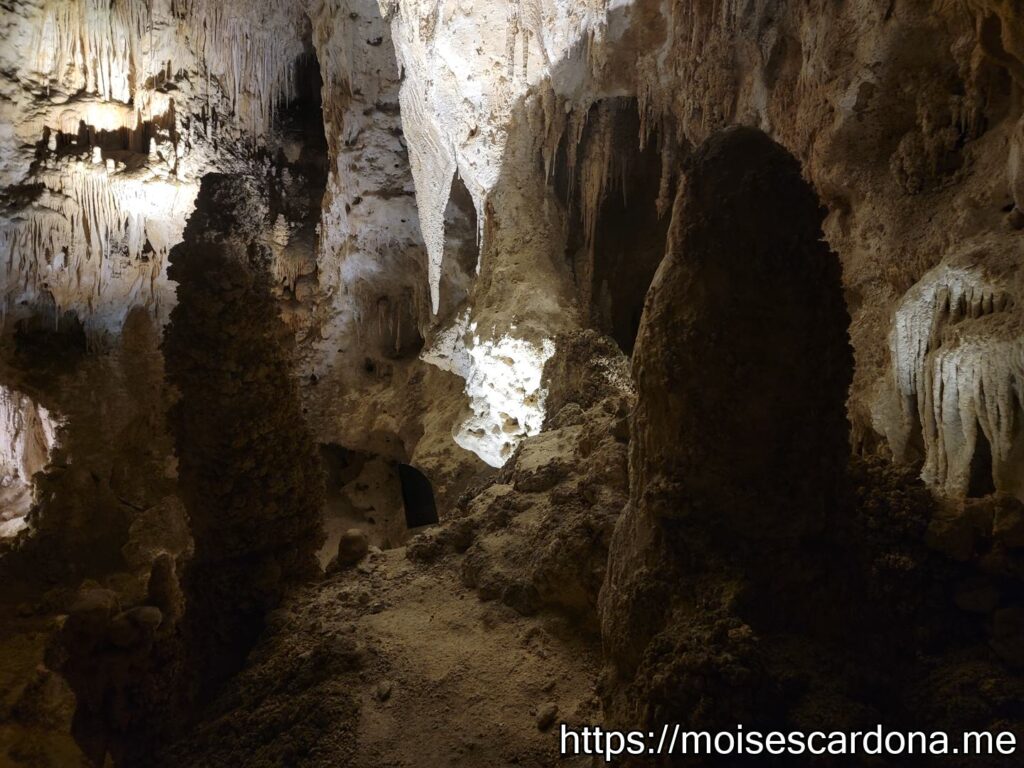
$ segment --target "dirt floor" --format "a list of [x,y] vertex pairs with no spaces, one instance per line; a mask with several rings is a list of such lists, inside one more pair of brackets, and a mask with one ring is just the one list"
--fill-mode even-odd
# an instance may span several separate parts
[[[550,766],[558,762],[558,722],[589,724],[599,721],[599,701],[594,688],[599,664],[599,643],[595,637],[580,637],[567,621],[553,616],[525,617],[499,602],[483,602],[459,580],[457,555],[427,566],[410,561],[403,548],[373,553],[357,567],[328,577],[323,583],[305,589],[270,617],[269,631],[250,659],[249,665],[212,707],[201,726],[172,749],[163,764],[218,766],[294,765],[375,768],[414,766]],[[589,757],[565,765],[590,765]]]

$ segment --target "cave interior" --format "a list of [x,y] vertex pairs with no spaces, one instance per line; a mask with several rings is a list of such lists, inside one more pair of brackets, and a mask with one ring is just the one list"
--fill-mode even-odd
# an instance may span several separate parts
[[[914,744],[952,739],[944,764],[966,768],[1019,765],[1024,729],[1024,8],[1013,2],[654,0],[466,0],[458,4],[408,0],[38,0],[0,4],[0,766],[16,768],[377,768],[381,766],[735,766],[755,734],[880,734],[878,752],[756,752],[756,765],[936,765],[936,752]],[[590,727],[640,737],[674,727],[728,737],[697,754],[610,740],[590,752],[564,746]],[[954,750],[968,732],[993,740],[989,751]]]

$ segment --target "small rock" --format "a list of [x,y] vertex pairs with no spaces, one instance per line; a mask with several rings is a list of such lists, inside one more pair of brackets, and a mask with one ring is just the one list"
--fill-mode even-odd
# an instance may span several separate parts
[[447,537],[450,544],[455,551],[459,553],[464,553],[473,543],[475,536],[474,524],[471,520],[463,518],[452,523],[447,532]]
[[102,635],[105,631],[111,617],[120,611],[118,596],[111,590],[96,588],[86,588],[79,592],[74,602],[69,609],[69,615],[68,629],[76,633],[94,636]]
[[962,610],[974,613],[987,614],[994,610],[999,602],[999,594],[996,588],[986,579],[968,579],[958,585],[954,594],[954,603]]
[[1016,207],[1008,214],[1007,219],[1011,227],[1019,230],[1024,228],[1024,211]]
[[536,721],[538,730],[543,731],[547,731],[555,722],[558,712],[558,705],[552,702],[549,702],[541,707],[538,711]]
[[444,554],[444,543],[434,531],[420,533],[410,541],[406,548],[406,558],[414,562],[427,563],[434,562]]
[[362,669],[366,664],[368,653],[365,645],[351,637],[340,636],[334,641],[333,648],[334,655],[344,668],[351,670],[355,670]]
[[158,607],[147,605],[143,605],[128,610],[125,613],[133,623],[142,628],[154,631],[159,628],[163,621],[163,616],[162,612]]
[[391,697],[393,689],[393,684],[390,680],[380,681],[375,690],[375,696],[378,701],[383,702],[387,701]]
[[140,643],[143,638],[143,634],[139,627],[134,624],[126,613],[121,613],[112,620],[108,626],[107,635],[110,642],[119,647],[124,648],[128,648]]
[[369,543],[366,533],[359,529],[349,529],[343,533],[339,541],[337,559],[337,565],[342,568],[352,566],[360,562],[369,553]]

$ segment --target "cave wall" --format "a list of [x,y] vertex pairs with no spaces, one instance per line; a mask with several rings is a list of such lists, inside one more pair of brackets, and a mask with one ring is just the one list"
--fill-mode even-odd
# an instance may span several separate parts
[[[407,143],[404,136],[400,90],[404,74],[396,57],[391,31],[374,0],[335,0],[309,3],[313,43],[321,65],[324,125],[328,143],[328,180],[319,232],[316,328],[300,347],[304,400],[319,440],[399,462],[413,462],[427,473],[443,497],[456,498],[467,479],[482,466],[477,457],[451,441],[452,425],[466,406],[461,380],[424,362],[419,358],[438,321],[431,315],[424,246]],[[465,292],[466,274],[453,274],[445,281]]]
[[[545,202],[543,211],[527,217],[520,189],[539,200],[538,185],[556,165],[562,141],[568,166],[578,170],[580,213],[587,222],[608,194],[611,161],[607,153],[576,153],[593,105],[608,97],[635,97],[640,110],[639,144],[660,133],[676,139],[659,143],[669,169],[672,155],[732,123],[760,127],[794,154],[830,212],[824,232],[842,260],[856,366],[848,404],[854,448],[867,453],[882,451],[901,461],[926,460],[924,476],[934,488],[954,496],[964,495],[975,445],[992,447],[995,488],[1019,494],[1016,429],[1021,419],[1014,348],[1020,321],[1013,298],[1019,290],[1022,41],[1020,11],[1007,2],[706,2],[597,4],[521,2],[510,7],[484,1],[438,10],[432,3],[394,0],[380,3],[393,22],[399,58],[426,86],[409,85],[419,100],[403,113],[409,147],[431,159],[416,186],[422,215],[438,216],[439,201],[430,195],[457,169],[473,193],[484,228],[480,282],[471,303],[483,326],[505,306],[524,306],[506,280],[487,281],[486,274],[518,269],[519,285],[537,275],[533,254],[556,272],[564,262],[558,237],[537,243],[521,223],[496,224],[507,211],[536,231],[548,215],[557,229],[571,229],[571,213]],[[580,323],[573,302],[559,299],[563,310],[554,321],[541,311],[547,290],[529,303],[537,308],[533,329],[542,336],[566,323]],[[947,293],[978,308],[945,312]],[[471,32],[486,44],[474,47],[459,41]],[[503,244],[486,237],[492,218]]]
[[[593,612],[607,544],[625,489],[622,439],[590,434],[622,425],[626,384],[586,429],[559,386],[581,328],[612,332],[627,347],[605,289],[616,272],[628,271],[629,316],[657,261],[658,238],[630,250],[631,201],[642,202],[644,229],[667,227],[683,161],[705,138],[730,125],[756,126],[790,153],[828,211],[822,231],[839,258],[855,363],[846,409],[853,450],[911,466],[933,490],[957,502],[934,535],[949,551],[983,549],[1001,514],[962,500],[996,490],[1021,497],[1021,247],[1024,228],[1024,22],[1012,0],[812,0],[639,0],[633,1],[499,0],[278,0],[274,2],[27,0],[3,15],[0,154],[0,310],[5,330],[62,330],[84,357],[40,391],[29,380],[39,352],[10,381],[67,420],[67,436],[41,486],[51,501],[37,508],[38,550],[95,549],[80,574],[97,575],[104,559],[147,573],[160,547],[124,555],[137,519],[179,519],[176,470],[159,417],[164,397],[123,353],[133,310],[144,312],[157,334],[177,301],[166,267],[207,172],[241,173],[267,185],[275,218],[258,239],[269,250],[274,308],[295,340],[301,410],[319,441],[417,466],[431,478],[443,518],[474,480],[504,466],[492,496],[539,493],[550,518],[597,480],[593,467],[542,468],[552,451],[600,446],[611,482],[596,495],[600,519],[593,533],[589,497],[572,510],[569,535],[592,568],[572,576],[569,596],[552,586],[566,572],[557,525],[538,529],[544,560],[511,586],[472,566],[482,591]],[[281,110],[318,68],[323,137],[298,140]],[[98,519],[119,533],[101,548],[87,534]],[[526,561],[518,543],[498,542],[496,560]],[[637,189],[626,188],[624,159],[642,160]],[[484,514],[505,517],[512,501],[491,502]],[[154,338],[135,350],[153,365]],[[145,429],[155,423],[156,445],[146,445]]]
[[59,314],[69,310],[77,314],[93,337],[117,333],[129,310],[143,305],[163,322],[175,299],[165,271],[168,252],[180,239],[203,173],[253,164],[252,149],[270,136],[277,106],[293,94],[293,67],[303,51],[304,16],[299,4],[282,0],[253,9],[249,4],[139,0],[48,2],[23,2],[4,12],[3,82],[3,133],[0,139],[0,180],[7,208],[0,222],[0,240],[7,265],[2,285],[5,322],[34,313],[37,305],[55,304]]

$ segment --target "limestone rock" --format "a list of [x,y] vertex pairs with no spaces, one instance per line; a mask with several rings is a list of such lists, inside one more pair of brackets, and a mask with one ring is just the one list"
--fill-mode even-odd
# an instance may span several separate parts
[[366,557],[369,551],[368,537],[362,529],[349,529],[343,533],[339,541],[337,556],[337,566],[344,568],[354,566]]

